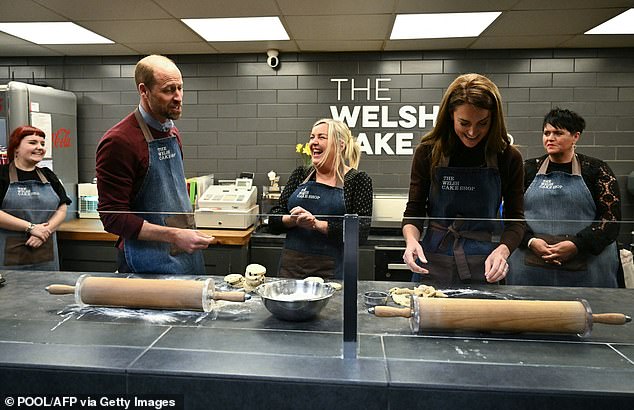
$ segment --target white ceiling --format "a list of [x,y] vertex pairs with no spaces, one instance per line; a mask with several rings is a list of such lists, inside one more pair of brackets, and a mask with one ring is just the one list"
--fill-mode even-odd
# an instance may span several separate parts
[[[40,46],[0,32],[0,56],[113,55],[242,53],[261,52],[273,47],[285,52],[392,51],[401,50],[550,48],[591,48],[634,47],[634,35],[582,35],[586,31],[634,6],[633,0],[333,0],[0,0],[0,22],[52,21],[71,21],[116,42],[108,45],[54,45]],[[396,13],[468,12],[466,11],[503,11],[502,15],[478,37],[443,39],[390,41],[389,37]],[[207,42],[181,22],[181,18],[238,17],[244,16],[279,16],[290,37],[290,41],[231,42]]]

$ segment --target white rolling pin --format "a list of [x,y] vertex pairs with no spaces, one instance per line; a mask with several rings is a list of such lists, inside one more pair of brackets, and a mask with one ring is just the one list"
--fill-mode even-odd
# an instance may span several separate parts
[[88,305],[135,308],[185,310],[192,310],[208,312],[212,310],[214,300],[222,300],[242,302],[251,297],[243,292],[221,292],[215,291],[214,281],[210,278],[203,281],[193,280],[179,280],[97,277],[82,275],[77,280],[75,286],[54,284],[45,289],[51,294],[74,294],[76,303],[81,306]]
[[441,298],[422,298],[412,295],[411,308],[399,308],[384,306],[377,306],[369,309],[370,313],[383,317],[408,317],[412,333],[429,330],[436,331],[466,330],[473,331],[559,333],[577,334],[583,337],[590,336],[593,323],[616,324],[624,324],[631,321],[630,317],[620,313],[593,314],[587,300],[571,301],[507,300],[463,299]]

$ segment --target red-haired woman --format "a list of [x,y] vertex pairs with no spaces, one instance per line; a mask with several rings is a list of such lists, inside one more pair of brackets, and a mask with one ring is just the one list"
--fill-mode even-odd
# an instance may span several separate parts
[[19,270],[59,270],[59,263],[55,231],[65,218],[67,206],[72,201],[67,196],[63,186],[51,169],[36,166],[43,159],[46,152],[44,131],[30,126],[20,126],[13,131],[9,139],[8,154],[9,164],[0,166],[0,198],[2,198],[2,206],[0,212],[0,268]]

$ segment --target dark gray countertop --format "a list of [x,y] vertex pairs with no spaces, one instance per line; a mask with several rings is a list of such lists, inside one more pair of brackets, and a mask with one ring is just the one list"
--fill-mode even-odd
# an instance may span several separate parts
[[[591,337],[584,339],[569,335],[469,333],[465,332],[410,334],[407,318],[377,318],[368,314],[360,299],[358,305],[359,350],[357,359],[342,359],[342,294],[338,291],[316,320],[296,323],[280,321],[269,314],[257,296],[244,303],[220,302],[211,313],[72,307],[73,295],[50,295],[43,289],[51,283],[74,284],[79,272],[30,272],[6,271],[6,284],[0,291],[0,383],[4,391],[79,393],[184,393],[186,408],[208,408],[203,391],[213,392],[220,408],[243,408],[258,394],[276,392],[261,408],[293,408],[298,403],[307,408],[355,408],[362,401],[364,408],[392,408],[416,403],[423,391],[430,403],[484,407],[485,400],[516,406],[515,399],[522,398],[527,406],[554,404],[565,407],[598,402],[617,408],[634,402],[634,324],[615,326],[596,324]],[[634,315],[633,290],[615,289],[512,287],[498,286],[485,289],[505,295],[546,300],[587,299],[595,313],[618,312]],[[358,291],[387,290],[394,285],[409,286],[414,284],[389,282],[359,282]],[[239,393],[247,386],[250,393]]]

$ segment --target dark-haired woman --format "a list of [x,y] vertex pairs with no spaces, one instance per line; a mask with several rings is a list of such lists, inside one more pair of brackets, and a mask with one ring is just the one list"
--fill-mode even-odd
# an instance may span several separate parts
[[573,111],[555,108],[544,117],[542,139],[546,154],[538,158],[529,159],[525,163],[525,190],[524,199],[527,230],[521,247],[510,258],[511,270],[507,279],[507,284],[522,285],[578,286],[593,287],[617,287],[617,275],[619,260],[615,241],[619,230],[618,220],[621,216],[619,188],[615,175],[604,161],[575,152],[575,147],[585,127],[585,120]]

